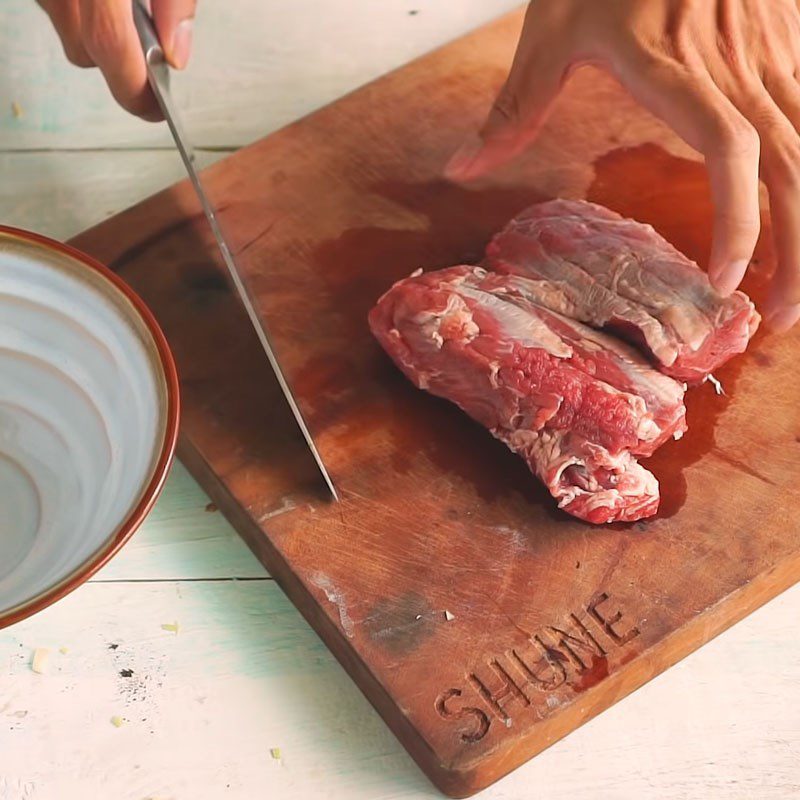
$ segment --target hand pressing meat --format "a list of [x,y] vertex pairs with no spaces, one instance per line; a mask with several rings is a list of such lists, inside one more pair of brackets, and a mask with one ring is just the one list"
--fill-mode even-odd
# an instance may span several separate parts
[[692,385],[701,383],[733,355],[744,352],[761,319],[747,296],[737,290],[725,298],[715,291],[703,271],[658,234],[652,227],[621,216],[601,206],[583,201],[556,200],[529,207],[515,218],[488,244],[485,265],[496,271],[533,278],[540,285],[558,286],[569,302],[552,304],[556,293],[546,293],[539,300],[553,310],[615,334],[635,344],[665,373],[678,380]]
[[556,200],[531,206],[515,217],[489,244],[482,267],[460,266],[413,276],[397,282],[378,302],[368,318],[375,337],[415,386],[452,401],[523,458],[564,510],[591,523],[636,520],[656,514],[659,502],[658,480],[636,461],[686,430],[683,396],[687,383],[700,383],[715,369],[745,349],[760,320],[748,297],[738,291],[725,298],[712,288],[705,273],[649,227],[588,202]]
[[476,141],[465,144],[450,161],[446,173],[456,180],[476,177],[512,158],[534,140],[571,69],[590,62],[610,70],[641,104],[665,121],[677,134],[704,155],[716,207],[709,274],[715,287],[726,296],[738,287],[749,263],[759,231],[758,172],[768,188],[778,264],[765,310],[767,322],[774,330],[787,330],[800,319],[800,88],[800,14],[793,0],[544,0],[531,1],[511,71]]

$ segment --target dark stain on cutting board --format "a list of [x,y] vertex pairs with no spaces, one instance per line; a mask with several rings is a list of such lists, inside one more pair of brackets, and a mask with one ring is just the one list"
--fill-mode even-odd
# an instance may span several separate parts
[[[366,320],[369,310],[393,282],[409,275],[416,267],[433,268],[480,261],[489,238],[521,208],[544,197],[525,188],[474,189],[436,180],[423,183],[386,182],[370,187],[372,191],[420,219],[407,228],[356,228],[318,246],[313,255],[323,282],[322,290],[328,292],[341,316],[341,325],[364,343],[367,352],[366,371],[358,384],[358,399],[344,391],[339,401],[327,394],[324,404],[328,417],[314,419],[321,424],[334,424],[336,409],[349,410],[354,402],[361,407],[357,425],[347,428],[348,440],[365,437],[378,426],[384,427],[393,439],[392,464],[399,475],[413,468],[415,454],[407,449],[411,441],[440,469],[468,482],[482,499],[492,503],[515,492],[548,509],[555,518],[567,518],[553,506],[548,492],[532,477],[521,460],[447,402],[420,393],[397,370],[371,337]],[[298,388],[302,393],[309,377],[318,384],[324,375],[334,373],[329,364],[311,360],[297,373]],[[370,402],[372,388],[377,399],[374,405]],[[318,414],[312,398],[312,415]],[[498,470],[504,480],[497,481]]]
[[368,187],[370,191],[418,217],[411,223],[397,227],[369,227],[348,229],[335,239],[323,242],[315,250],[313,256],[323,284],[321,288],[329,294],[338,310],[341,321],[361,333],[365,332],[367,314],[374,303],[395,281],[407,276],[419,266],[426,269],[480,261],[489,238],[522,207],[544,197],[527,189],[471,189],[440,180],[421,183],[384,182]]
[[409,592],[396,597],[387,597],[379,599],[372,607],[364,622],[365,632],[377,645],[385,649],[393,656],[413,656],[413,652],[421,642],[433,635],[434,627],[431,623],[434,612],[425,597],[415,592]]
[[[702,163],[678,157],[653,144],[615,150],[595,161],[595,177],[587,193],[587,199],[606,206],[626,216],[651,224],[673,245],[705,268],[710,250],[713,210],[706,169]],[[658,518],[670,518],[683,507],[687,496],[686,468],[710,453],[716,446],[715,430],[737,389],[738,378],[748,359],[768,361],[770,357],[758,350],[764,333],[759,333],[751,344],[752,353],[735,357],[714,374],[724,388],[725,395],[718,395],[710,383],[688,389],[685,398],[689,430],[680,441],[667,443],[643,463],[659,478],[661,497]],[[764,285],[774,260],[771,254],[769,221],[766,217],[752,266],[742,287],[757,303],[764,295]]]

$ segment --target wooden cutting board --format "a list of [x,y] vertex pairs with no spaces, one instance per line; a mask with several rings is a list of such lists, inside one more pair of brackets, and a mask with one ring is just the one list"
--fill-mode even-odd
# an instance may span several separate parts
[[[229,290],[205,222],[189,186],[181,183],[78,237],[76,244],[117,269],[149,301],[169,337],[181,371],[184,405],[181,456],[436,785],[453,796],[466,796],[487,785],[623,697],[799,578],[800,534],[795,518],[800,492],[799,334],[775,337],[759,334],[748,353],[718,372],[727,396],[717,397],[708,384],[688,393],[689,434],[648,461],[662,485],[663,509],[652,522],[594,528],[563,515],[521,462],[454,407],[414,389],[394,368],[367,332],[366,312],[389,284],[420,266],[436,267],[477,260],[488,237],[525,204],[553,196],[584,196],[652,224],[689,255],[705,263],[712,214],[704,170],[661,125],[642,112],[605,75],[589,70],[577,73],[532,152],[479,185],[455,186],[440,179],[441,166],[466,134],[476,128],[505,75],[522,22],[515,13],[326,107],[209,169],[205,176],[241,264],[252,277],[280,356],[343,499],[331,504],[238,302]],[[772,262],[767,220],[747,288],[758,300]]]

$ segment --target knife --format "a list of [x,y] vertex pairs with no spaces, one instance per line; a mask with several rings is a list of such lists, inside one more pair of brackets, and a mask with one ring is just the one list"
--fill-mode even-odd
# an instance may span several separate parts
[[222,232],[213,206],[206,194],[194,165],[194,154],[179,120],[169,86],[169,68],[150,15],[140,0],[132,0],[134,20],[143,49],[149,83],[170,129],[175,143],[195,190],[231,279],[275,374],[279,384],[333,498],[338,501],[338,494],[280,366],[266,331],[264,323],[256,308],[251,291],[237,267],[230,249]]

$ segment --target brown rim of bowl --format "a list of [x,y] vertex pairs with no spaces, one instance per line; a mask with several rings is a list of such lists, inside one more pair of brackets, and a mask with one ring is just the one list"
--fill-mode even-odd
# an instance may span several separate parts
[[142,523],[152,508],[164,485],[174,456],[177,441],[180,413],[180,391],[177,371],[174,359],[164,334],[152,313],[140,297],[115,273],[93,258],[71,246],[39,234],[9,226],[0,225],[0,235],[8,235],[40,245],[69,256],[99,274],[121,292],[138,313],[155,342],[166,385],[167,399],[167,414],[163,444],[150,481],[145,488],[136,506],[120,526],[112,540],[104,545],[73,573],[50,589],[4,614],[0,611],[0,629],[16,623],[38,612],[62,598],[87,581],[114,556],[129,539]]

